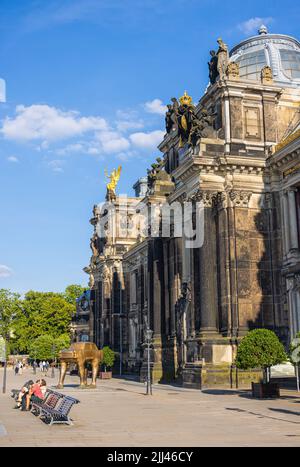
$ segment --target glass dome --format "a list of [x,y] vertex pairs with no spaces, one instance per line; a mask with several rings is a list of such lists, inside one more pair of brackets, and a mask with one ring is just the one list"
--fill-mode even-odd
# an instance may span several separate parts
[[273,34],[269,34],[266,27],[262,26],[258,32],[258,35],[250,38],[242,42],[233,48],[230,53],[230,61],[237,62],[240,67],[240,77],[243,79],[260,81],[261,69],[266,66],[271,66],[273,73],[273,78],[276,83],[283,86],[300,86],[300,45],[299,41],[292,37],[285,35]]

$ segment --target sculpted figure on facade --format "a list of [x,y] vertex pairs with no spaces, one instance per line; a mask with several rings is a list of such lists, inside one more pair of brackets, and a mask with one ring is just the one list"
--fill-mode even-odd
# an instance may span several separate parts
[[90,241],[90,247],[92,251],[94,259],[95,258],[99,256],[98,245],[98,236],[96,232],[95,232],[93,236]]
[[192,300],[190,283],[183,282],[181,288],[181,294],[175,306],[176,320],[176,333],[177,343],[179,362],[182,366],[184,364],[185,356],[185,351],[186,327],[186,314],[188,307]]
[[167,109],[165,120],[166,126],[166,130],[168,134],[177,129],[178,125],[178,112],[179,104],[176,98],[171,98],[172,104],[167,105],[168,111]]
[[107,185],[107,194],[106,196],[107,200],[115,200],[116,198],[116,187],[121,175],[122,166],[119,166],[118,169],[114,169],[110,175],[109,176],[106,170],[105,171],[105,175],[110,181]]
[[155,189],[155,182],[158,181],[169,181],[170,177],[168,173],[164,170],[165,165],[165,161],[160,158],[156,158],[156,163],[151,164],[151,169],[148,169],[147,176],[148,192],[149,194],[153,194]]
[[109,298],[110,297],[111,289],[112,276],[110,268],[105,264],[103,265],[102,274],[102,280],[103,284],[104,296],[105,298]]
[[221,80],[225,78],[226,76],[226,72],[229,60],[229,54],[227,45],[225,44],[221,38],[220,37],[217,41],[219,45],[219,48],[217,53],[218,61],[217,67],[219,76]]
[[176,129],[178,130],[179,142],[179,148],[183,148],[186,144],[190,146],[195,147],[201,137],[205,137],[211,136],[209,133],[208,128],[212,128],[213,120],[213,115],[210,115],[207,110],[203,107],[198,112],[192,101],[192,98],[185,92],[183,96],[179,99],[180,105],[174,97],[172,100],[173,104],[168,106],[168,110],[166,116],[166,129],[168,133]]
[[209,63],[208,61],[209,73],[210,84],[214,85],[219,75],[218,66],[218,57],[216,52],[214,51],[216,50],[211,50],[210,52],[211,58]]

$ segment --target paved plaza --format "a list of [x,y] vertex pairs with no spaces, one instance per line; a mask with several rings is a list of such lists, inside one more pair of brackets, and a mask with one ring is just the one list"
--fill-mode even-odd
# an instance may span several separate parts
[[[0,396],[0,446],[106,446],[110,447],[125,446],[131,447],[150,446],[168,446],[172,447],[209,446],[300,446],[300,398],[296,392],[284,391],[280,400],[253,400],[247,391],[213,390],[198,391],[181,389],[173,386],[154,385],[153,396],[146,396],[144,384],[118,379],[99,381],[97,390],[82,390],[77,388],[78,377],[67,377],[64,392],[79,399],[81,403],[73,407],[71,414],[75,426],[56,425],[48,426],[30,413],[13,410],[14,402],[10,396],[9,389],[20,386],[22,382],[34,376],[31,370],[25,371],[22,376],[15,376],[11,370],[8,373],[8,393]],[[49,388],[55,384],[53,379],[46,377]],[[0,376],[2,382],[3,371],[1,369]]]

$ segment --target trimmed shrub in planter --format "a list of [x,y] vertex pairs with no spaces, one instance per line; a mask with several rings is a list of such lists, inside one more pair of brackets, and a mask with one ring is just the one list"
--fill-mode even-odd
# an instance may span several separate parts
[[261,383],[252,383],[252,391],[253,397],[257,397],[261,398],[266,397],[279,397],[279,386],[273,383],[270,383],[270,367],[284,362],[288,359],[283,346],[274,332],[266,329],[256,329],[249,332],[242,340],[238,348],[236,359],[236,366],[241,369],[247,370],[248,369],[261,368],[263,371],[263,379]]
[[[99,375],[101,379],[108,379],[112,378],[112,373],[111,368],[113,367],[115,359],[115,352],[112,350],[107,346],[103,347],[103,358],[102,365],[104,368],[104,372],[100,371]],[[106,371],[109,367],[110,371]]]

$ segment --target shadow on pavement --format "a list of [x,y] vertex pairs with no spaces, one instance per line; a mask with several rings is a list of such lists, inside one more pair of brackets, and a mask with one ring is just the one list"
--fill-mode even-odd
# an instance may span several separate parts
[[[273,420],[286,422],[287,423],[300,425],[300,422],[274,417],[264,414],[250,411],[243,409],[237,408],[233,408],[225,407],[226,410],[240,413],[244,413],[248,415],[252,415],[263,419],[269,419]],[[269,408],[269,410],[271,410],[286,413],[295,414],[295,413],[288,411],[276,409]]]
[[250,391],[249,390],[245,390],[223,389],[205,389],[201,391],[201,392],[205,394],[216,395],[222,396],[233,395],[238,395],[239,397],[243,397],[248,399],[252,399],[252,395]]
[[299,416],[300,414],[300,412],[297,412],[286,409],[273,408],[269,408],[270,411],[279,412],[277,413],[282,413],[290,415],[294,415]]

